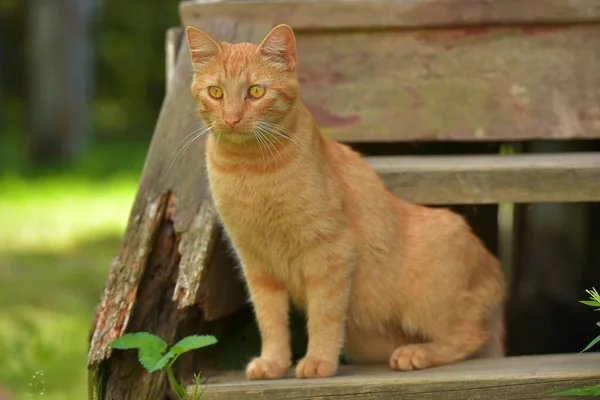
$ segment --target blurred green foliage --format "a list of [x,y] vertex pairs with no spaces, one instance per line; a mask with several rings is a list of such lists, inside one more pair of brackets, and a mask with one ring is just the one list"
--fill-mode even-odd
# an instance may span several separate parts
[[[178,1],[172,0],[153,2],[138,0],[116,1],[98,0],[93,28],[94,76],[94,96],[91,106],[91,123],[94,142],[136,142],[146,147],[151,137],[164,94],[164,37],[167,28],[179,25],[178,14]],[[0,170],[13,169],[22,166],[23,152],[23,143],[28,131],[27,109],[28,81],[26,58],[27,32],[27,7],[31,2],[16,0],[0,0]]]
[[27,97],[28,93],[28,76],[26,71],[27,8],[32,2],[21,0],[0,0],[0,386],[8,389],[17,399],[42,398],[57,400],[80,400],[87,397],[87,337],[95,307],[99,301],[112,257],[117,254],[146,154],[164,94],[164,37],[166,28],[179,25],[176,0],[153,2],[138,0],[117,1],[99,0],[94,27],[94,98],[91,105],[92,147],[73,165],[48,169],[24,169],[24,143],[28,133]]
[[[87,398],[87,339],[95,307],[99,302],[111,260],[117,254],[136,190],[139,174],[145,155],[145,146],[115,146],[101,145],[93,147],[85,161],[77,164],[76,169],[65,171],[41,172],[34,176],[23,176],[16,173],[0,175],[0,285],[0,387],[4,386],[15,396],[14,400],[37,399],[39,394],[28,398],[32,384],[44,389],[43,398],[53,400],[79,400]],[[121,171],[107,173],[106,165],[112,165]],[[43,379],[35,373],[42,371]]]
[[165,84],[164,79],[164,43],[165,31],[170,27],[179,25],[178,14],[178,2],[174,0],[151,2],[140,0],[119,1],[105,1],[100,13],[96,29],[96,58],[97,64],[96,95],[93,107],[94,124],[98,137],[107,138],[143,138],[147,140],[152,133],[163,97]]

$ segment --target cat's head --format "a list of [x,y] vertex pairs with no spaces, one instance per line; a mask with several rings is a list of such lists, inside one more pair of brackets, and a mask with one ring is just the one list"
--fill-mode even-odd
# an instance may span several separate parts
[[243,141],[255,135],[257,131],[268,129],[279,124],[294,106],[298,95],[298,83],[296,73],[296,57],[295,38],[290,26],[280,25],[272,29],[260,45],[247,43],[231,44],[224,42],[218,42],[204,32],[194,27],[188,27],[186,31],[194,72],[192,91],[199,111],[206,124],[212,127],[211,132],[220,133],[234,141]]

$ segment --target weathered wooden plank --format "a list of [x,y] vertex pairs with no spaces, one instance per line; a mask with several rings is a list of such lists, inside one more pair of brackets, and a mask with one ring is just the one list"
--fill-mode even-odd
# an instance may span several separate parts
[[[439,140],[475,141],[590,138],[600,138],[600,92],[594,89],[600,86],[600,24],[555,24],[566,15],[576,21],[575,15],[587,16],[600,14],[600,2],[554,0],[541,3],[537,1],[433,1],[370,1],[187,3],[181,5],[181,16],[183,24],[202,25],[215,20],[235,25],[288,23],[296,29],[299,64],[298,74],[303,99],[326,134],[345,142]],[[515,21],[509,26],[497,26],[501,15],[511,12],[520,17],[529,15],[529,21]],[[431,29],[435,23],[426,18],[447,18],[446,27]],[[343,21],[343,30],[322,29],[332,21]],[[462,21],[477,21],[478,26],[456,27]],[[523,25],[535,21],[546,25]],[[415,15],[423,15],[421,22]]]
[[404,199],[420,204],[472,204],[558,202],[600,201],[600,153],[586,152],[571,153],[495,155],[367,157],[368,161],[382,177],[389,189]]
[[349,142],[364,141],[463,140],[467,141],[520,140],[543,138],[563,139],[600,137],[600,92],[594,89],[600,86],[600,24],[583,26],[466,28],[408,31],[360,31],[340,33],[298,34],[299,73],[302,97],[325,133],[339,140]]
[[166,91],[169,91],[171,79],[175,71],[176,62],[178,53],[181,43],[183,36],[183,29],[180,27],[172,27],[167,30],[165,36],[165,81]]
[[225,16],[234,20],[286,23],[299,30],[333,29],[404,28],[504,24],[547,23],[586,23],[600,21],[600,3],[596,0],[418,0],[386,1],[309,0],[241,1],[222,3],[203,1],[183,1],[180,6],[180,15],[184,24],[193,25],[202,19]]
[[492,400],[533,399],[547,398],[553,392],[580,386],[596,384],[600,381],[600,353],[574,354],[501,358],[472,360],[422,371],[402,372],[391,371],[385,367],[344,366],[336,377],[313,380],[303,380],[291,379],[267,381],[246,381],[241,373],[226,373],[210,380],[203,398],[210,400],[248,399],[257,397],[280,400],[323,399],[383,399],[439,400],[488,399]]

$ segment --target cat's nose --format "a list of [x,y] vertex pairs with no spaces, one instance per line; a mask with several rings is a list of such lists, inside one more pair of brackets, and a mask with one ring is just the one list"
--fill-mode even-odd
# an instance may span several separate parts
[[241,117],[235,116],[227,116],[229,117],[224,117],[224,121],[226,122],[229,127],[233,129],[240,121],[241,119]]

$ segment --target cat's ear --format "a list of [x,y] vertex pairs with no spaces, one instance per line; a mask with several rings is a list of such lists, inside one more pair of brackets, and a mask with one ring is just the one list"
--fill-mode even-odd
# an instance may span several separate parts
[[266,56],[275,63],[279,64],[287,70],[294,71],[296,64],[296,46],[294,33],[288,25],[282,24],[273,28],[261,43],[258,49],[262,54]]
[[222,50],[221,46],[216,41],[203,31],[193,26],[188,26],[186,29],[186,35],[192,59],[192,63],[195,65],[204,63],[219,54]]

